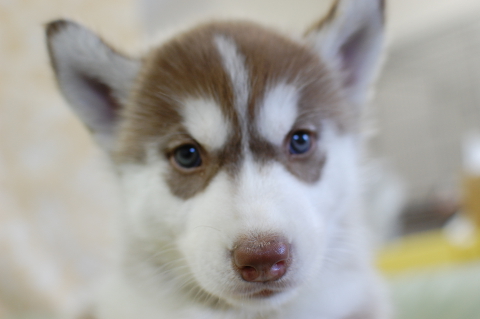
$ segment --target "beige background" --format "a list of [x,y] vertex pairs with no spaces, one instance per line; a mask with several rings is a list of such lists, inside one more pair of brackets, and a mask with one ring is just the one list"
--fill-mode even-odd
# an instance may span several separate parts
[[0,5],[0,318],[6,318],[7,312],[26,311],[33,308],[36,312],[70,313],[76,309],[83,297],[85,284],[102,272],[108,256],[108,245],[111,235],[108,219],[117,206],[114,187],[107,187],[111,176],[102,168],[106,164],[101,152],[94,146],[82,125],[74,118],[56,89],[49,65],[44,42],[43,25],[50,20],[65,16],[73,17],[97,29],[114,43],[121,43],[127,47],[138,41],[139,26],[135,17],[136,8],[133,2],[128,0],[74,0],[70,1],[54,0],[15,0],[9,1],[1,0]]

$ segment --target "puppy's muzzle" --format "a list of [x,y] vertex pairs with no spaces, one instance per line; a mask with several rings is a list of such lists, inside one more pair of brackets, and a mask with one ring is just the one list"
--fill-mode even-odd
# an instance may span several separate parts
[[286,239],[280,236],[270,235],[257,235],[250,237],[241,239],[237,241],[232,255],[234,267],[243,280],[250,282],[268,282],[278,280],[284,276],[288,269],[291,260],[290,253],[291,248]]

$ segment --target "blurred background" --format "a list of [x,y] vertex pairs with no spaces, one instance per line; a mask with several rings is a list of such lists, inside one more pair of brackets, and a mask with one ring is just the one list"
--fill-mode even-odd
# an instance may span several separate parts
[[[86,130],[76,119],[58,93],[49,65],[44,42],[43,25],[52,19],[70,17],[92,27],[113,45],[130,54],[139,54],[159,32],[164,36],[209,17],[245,17],[279,28],[288,33],[299,33],[322,16],[331,4],[330,0],[26,0],[0,0],[0,318],[62,318],[80,313],[88,303],[92,290],[108,267],[114,240],[112,217],[118,209],[118,195],[105,156],[92,142]],[[389,282],[399,318],[456,318],[480,319],[480,241],[474,220],[479,217],[480,186],[480,0],[388,0],[388,48],[383,71],[379,79],[375,98],[367,112],[367,131],[370,136],[369,153],[366,165],[368,215],[378,249],[378,263]]]

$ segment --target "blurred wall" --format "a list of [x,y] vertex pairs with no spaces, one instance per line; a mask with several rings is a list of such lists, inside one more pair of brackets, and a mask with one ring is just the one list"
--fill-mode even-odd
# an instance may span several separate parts
[[459,194],[463,169],[462,145],[466,136],[473,132],[480,132],[480,9],[451,20],[429,31],[398,43],[392,43],[384,68],[378,82],[376,98],[372,106],[374,121],[378,127],[378,133],[371,142],[375,155],[388,157],[398,172],[408,183],[410,200],[418,202],[440,193]]

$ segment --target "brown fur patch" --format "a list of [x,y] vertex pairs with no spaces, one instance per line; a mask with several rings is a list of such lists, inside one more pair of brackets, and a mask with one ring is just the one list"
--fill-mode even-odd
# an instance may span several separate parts
[[186,143],[195,143],[182,125],[181,104],[185,98],[212,98],[219,105],[224,116],[233,129],[223,150],[209,154],[199,145],[203,162],[203,166],[190,172],[183,172],[172,168],[166,177],[173,194],[182,198],[188,198],[203,190],[222,167],[232,174],[236,172],[243,157],[240,118],[236,112],[233,85],[222,64],[222,59],[214,43],[214,37],[220,35],[233,40],[240,54],[244,56],[249,79],[250,93],[248,102],[247,119],[249,149],[260,162],[277,160],[284,164],[291,172],[306,182],[318,181],[325,158],[319,150],[307,158],[292,161],[284,151],[261,138],[255,126],[255,119],[267,91],[281,82],[294,85],[299,88],[299,114],[294,129],[315,128],[316,134],[320,135],[322,119],[331,119],[342,131],[349,127],[351,119],[350,109],[343,101],[337,84],[316,53],[310,49],[274,32],[251,23],[241,22],[225,22],[203,25],[172,40],[150,53],[145,59],[130,101],[123,111],[118,147],[114,157],[117,162],[141,162],[145,160],[146,145],[158,145],[158,153],[167,159],[172,152],[172,140],[181,140],[176,146]]
[[[124,111],[119,147],[115,155],[116,161],[145,161],[146,144],[151,143],[158,145],[160,155],[168,158],[173,150],[169,145],[171,140],[183,136],[184,143],[196,143],[188,135],[182,124],[182,101],[186,98],[212,98],[221,108],[223,114],[235,131],[239,132],[237,116],[232,106],[234,97],[231,83],[222,65],[220,56],[212,41],[216,31],[214,25],[209,25],[179,36],[154,51],[147,57],[134,94],[131,101]],[[228,147],[229,151],[226,155],[225,150],[216,154],[209,154],[200,146],[203,164],[199,169],[186,173],[172,168],[170,172],[166,178],[174,194],[182,198],[189,198],[206,187],[221,166],[235,167],[241,154],[238,150],[230,150],[239,144],[240,135],[234,133],[229,138]],[[178,147],[183,143],[177,143]]]
[[[322,63],[317,54],[306,47],[280,35],[267,30],[260,32],[251,25],[234,26],[243,32],[233,33],[233,38],[246,59],[246,64],[250,77],[251,93],[248,107],[249,133],[249,145],[255,159],[262,162],[277,160],[284,164],[290,172],[306,182],[312,183],[318,181],[325,159],[325,155],[318,150],[309,156],[292,160],[285,148],[281,149],[271,144],[260,136],[254,123],[259,110],[263,105],[265,96],[268,91],[280,83],[292,84],[299,89],[300,97],[298,105],[299,115],[292,131],[311,127],[315,128],[317,135],[320,135],[322,120],[329,119],[336,123],[339,128],[344,129],[349,125],[351,109],[342,100],[334,80],[328,70]],[[288,143],[289,135],[286,139]]]

